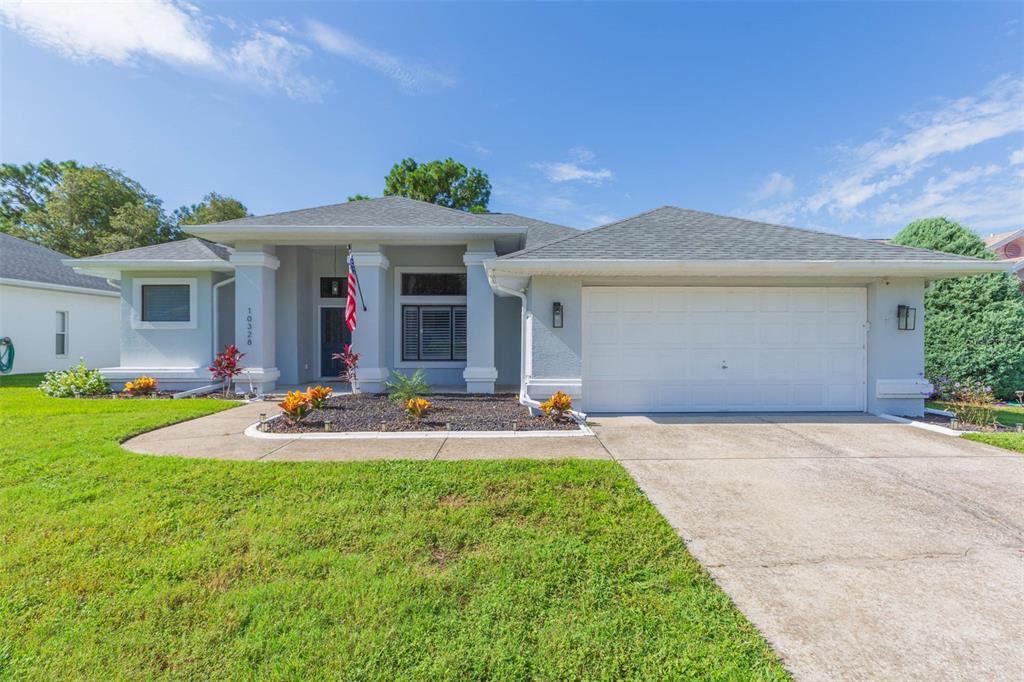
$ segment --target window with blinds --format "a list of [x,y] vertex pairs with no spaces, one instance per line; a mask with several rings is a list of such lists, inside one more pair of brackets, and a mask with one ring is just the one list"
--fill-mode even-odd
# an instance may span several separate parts
[[142,300],[142,309],[141,320],[147,322],[190,322],[190,292],[188,284],[153,284],[141,286]]
[[461,305],[403,305],[402,310],[402,360],[407,361],[458,361],[466,359],[467,337],[466,326],[467,320],[466,307]]

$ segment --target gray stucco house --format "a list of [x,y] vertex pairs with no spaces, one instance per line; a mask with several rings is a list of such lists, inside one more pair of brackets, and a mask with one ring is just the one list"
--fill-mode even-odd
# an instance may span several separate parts
[[[503,385],[540,400],[557,390],[569,392],[586,411],[859,411],[917,416],[930,389],[923,376],[923,295],[929,280],[1003,270],[1000,263],[715,215],[667,206],[585,232],[512,214],[471,214],[399,197],[387,197],[196,226],[189,240],[69,261],[80,272],[121,281],[120,366],[102,369],[107,378],[118,381],[146,373],[168,386],[193,387],[210,382],[207,367],[215,351],[232,342],[242,349],[251,380],[262,390],[332,378],[340,369],[329,357],[349,340],[361,355],[359,375],[363,390],[379,391],[393,370],[425,369],[432,384],[488,393]],[[351,340],[343,323],[349,246],[366,302]]]

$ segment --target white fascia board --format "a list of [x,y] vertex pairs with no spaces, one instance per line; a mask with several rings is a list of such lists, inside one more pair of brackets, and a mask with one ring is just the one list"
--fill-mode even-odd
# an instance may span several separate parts
[[110,297],[120,297],[120,292],[116,290],[104,290],[68,285],[7,278],[0,278],[0,285],[16,286],[20,287],[80,294]]
[[341,240],[386,243],[398,241],[429,244],[444,243],[464,243],[468,240],[487,240],[499,237],[526,235],[528,228],[503,226],[481,227],[440,226],[434,227],[410,226],[291,226],[269,225],[223,226],[209,225],[188,229],[190,234],[215,242],[229,244],[239,241],[250,241],[270,244],[295,245],[314,244],[334,244]]
[[498,259],[484,263],[487,270],[500,275],[530,274],[569,275],[702,276],[768,276],[803,277],[844,276],[917,278],[938,279],[1009,271],[1011,267],[1004,261],[922,260],[854,260],[830,261],[742,260],[635,260],[613,259],[600,260],[558,259]]
[[106,279],[121,280],[121,272],[128,271],[219,271],[230,272],[234,271],[234,266],[229,262],[221,260],[182,260],[102,259],[94,258],[90,259],[66,259],[61,262],[71,267],[80,274],[102,277]]
[[1008,233],[998,241],[991,244],[987,244],[986,248],[991,251],[994,251],[1024,235],[1024,227],[1015,231]]

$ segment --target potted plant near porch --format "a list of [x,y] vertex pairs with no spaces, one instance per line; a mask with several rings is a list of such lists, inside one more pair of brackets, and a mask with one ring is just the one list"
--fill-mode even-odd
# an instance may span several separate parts
[[351,348],[351,344],[345,344],[342,353],[336,353],[332,355],[332,359],[341,361],[342,366],[339,375],[340,379],[349,383],[351,387],[353,394],[360,392],[358,386],[357,371],[360,354],[352,352]]

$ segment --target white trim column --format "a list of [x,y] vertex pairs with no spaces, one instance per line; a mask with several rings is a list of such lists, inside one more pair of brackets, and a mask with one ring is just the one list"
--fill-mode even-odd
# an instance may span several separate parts
[[[357,373],[360,390],[375,393],[384,391],[384,383],[390,376],[390,369],[386,354],[386,324],[388,309],[386,279],[390,263],[379,247],[366,247],[364,251],[353,248],[353,257],[363,300],[357,300],[357,325],[352,334],[352,350],[361,356]],[[361,308],[364,300],[367,310]]]
[[276,348],[275,344],[276,324],[276,271],[280,265],[278,258],[256,246],[254,250],[235,250],[229,260],[235,267],[235,345],[245,354],[240,363],[246,370],[246,374],[236,378],[237,391],[247,391],[250,380],[259,394],[273,391],[280,373],[276,365]]
[[466,266],[467,294],[467,365],[463,375],[466,382],[466,390],[470,393],[494,393],[497,374],[494,358],[494,294],[490,286],[483,263],[496,257],[495,251],[467,251],[463,259]]

